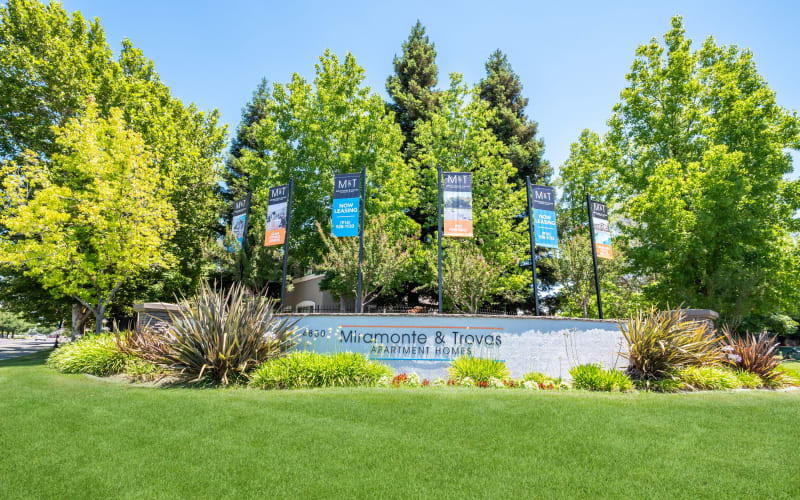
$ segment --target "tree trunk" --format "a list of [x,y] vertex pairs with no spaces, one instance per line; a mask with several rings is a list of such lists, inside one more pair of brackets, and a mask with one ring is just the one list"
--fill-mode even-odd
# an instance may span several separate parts
[[98,304],[95,316],[96,323],[95,326],[95,334],[99,334],[103,333],[103,326],[106,307],[107,306],[102,304]]
[[84,325],[86,316],[83,312],[83,307],[80,303],[76,302],[72,304],[71,313],[71,340],[74,341],[77,333],[83,334]]

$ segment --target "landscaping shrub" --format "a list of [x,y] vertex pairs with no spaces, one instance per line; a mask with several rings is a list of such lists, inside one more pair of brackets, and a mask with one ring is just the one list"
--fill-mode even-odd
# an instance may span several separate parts
[[704,324],[685,320],[682,310],[662,311],[652,309],[647,312],[639,311],[627,321],[627,326],[620,323],[620,329],[628,345],[627,351],[622,353],[628,360],[628,372],[634,379],[664,379],[672,372],[688,366],[701,366],[718,364],[723,360],[724,354],[721,348],[720,338],[709,332]]
[[543,373],[539,372],[527,372],[521,377],[521,382],[532,381],[539,385],[539,387],[544,389],[557,388],[564,386],[561,377],[550,377]]
[[695,390],[717,390],[734,389],[740,386],[736,375],[732,371],[721,367],[713,366],[706,366],[700,367],[692,366],[681,369],[678,373],[678,376],[685,388]]
[[106,376],[121,373],[125,368],[127,356],[119,350],[114,337],[108,334],[90,336],[74,342],[63,345],[51,353],[47,360],[47,365],[63,373],[85,373],[97,376]]
[[734,370],[733,373],[737,379],[738,385],[739,387],[749,389],[755,389],[763,385],[763,380],[756,374],[743,370]]
[[182,301],[176,314],[170,313],[173,326],[167,330],[144,328],[127,338],[124,343],[125,349],[153,363],[173,371],[180,376],[198,381],[205,380],[224,384],[243,379],[246,373],[267,360],[281,355],[294,344],[294,322],[275,317],[273,300],[252,293],[245,287],[239,284],[232,285],[226,292],[203,282],[196,295],[191,299]]
[[503,361],[466,356],[462,356],[453,360],[448,370],[450,378],[463,385],[465,380],[469,378],[469,383],[488,383],[491,378],[494,378],[502,380],[509,377],[509,371]]
[[775,371],[781,361],[777,355],[778,351],[778,344],[773,337],[764,332],[757,335],[747,334],[741,337],[735,337],[726,327],[723,334],[727,342],[726,350],[728,351],[727,362],[739,369],[748,371],[757,375],[768,385],[774,385],[779,382],[780,374]]
[[635,385],[642,390],[652,390],[650,391],[669,393],[678,392],[686,388],[685,386],[677,374],[672,374],[659,379],[639,379],[635,380]]
[[249,386],[258,388],[269,389],[332,387],[359,386],[375,386],[384,377],[388,378],[392,376],[392,370],[384,364],[370,360],[362,354],[349,352],[341,352],[333,354],[320,354],[304,350],[266,361],[251,375]]
[[573,380],[573,387],[577,389],[583,389],[595,391],[616,391],[625,392],[630,391],[633,387],[633,383],[629,376],[622,372],[615,369],[607,370],[598,364],[585,364],[573,367],[569,372]]
[[129,357],[126,361],[123,373],[133,380],[142,382],[153,381],[165,376],[168,372],[156,364],[137,357]]
[[774,371],[778,374],[781,385],[796,386],[800,386],[800,370],[795,369],[785,364],[781,364],[776,367]]

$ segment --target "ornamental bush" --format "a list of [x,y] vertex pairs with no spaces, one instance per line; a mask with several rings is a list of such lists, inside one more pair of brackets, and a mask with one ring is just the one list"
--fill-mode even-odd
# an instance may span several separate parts
[[596,391],[626,392],[632,390],[633,383],[629,376],[622,372],[615,369],[607,370],[598,364],[585,364],[573,367],[569,372],[573,380],[573,387],[576,389],[582,389]]
[[727,362],[737,368],[756,374],[769,385],[780,385],[778,381],[780,375],[776,370],[781,361],[778,355],[778,343],[774,337],[762,331],[759,335],[747,334],[741,337],[735,337],[729,329],[725,328],[724,335],[728,345],[724,349],[728,352]]
[[281,356],[294,344],[295,322],[275,316],[274,302],[265,296],[256,295],[240,284],[234,284],[227,291],[204,282],[194,297],[182,301],[176,313],[170,313],[172,326],[165,330],[145,328],[139,330],[119,344],[128,352],[192,381],[205,381],[224,384],[244,380],[248,372],[254,369],[266,360]]
[[333,354],[320,354],[308,351],[298,351],[282,357],[269,360],[258,367],[250,377],[249,385],[254,388],[271,389],[364,386],[376,386],[381,381],[391,380],[393,370],[384,364],[370,360],[362,354],[349,352],[341,352]]
[[678,377],[685,389],[694,390],[722,390],[739,388],[740,384],[736,376],[733,371],[721,367],[709,366],[703,367],[688,367],[683,369],[678,372]]
[[84,373],[99,376],[106,376],[120,373],[124,371],[128,357],[118,349],[117,343],[114,336],[107,334],[89,336],[77,341],[63,345],[51,353],[46,362],[46,365],[63,373]]
[[628,372],[633,378],[647,380],[662,379],[670,376],[672,372],[690,366],[707,366],[719,364],[724,358],[720,338],[710,334],[704,324],[686,320],[681,309],[670,311],[659,311],[652,309],[646,312],[639,311],[625,322],[620,323],[620,330],[627,343],[628,349],[622,353],[628,360]]
[[482,384],[488,384],[491,378],[503,380],[509,377],[509,371],[503,361],[466,356],[462,356],[453,360],[448,370],[451,379],[462,385],[468,386]]

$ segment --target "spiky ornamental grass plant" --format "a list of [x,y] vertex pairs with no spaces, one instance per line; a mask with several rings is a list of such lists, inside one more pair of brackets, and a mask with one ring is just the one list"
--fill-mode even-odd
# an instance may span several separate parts
[[254,294],[243,285],[235,284],[226,291],[203,282],[194,298],[182,300],[176,313],[170,312],[172,326],[168,329],[141,328],[124,343],[132,354],[173,371],[181,376],[194,382],[205,380],[223,385],[242,380],[247,372],[267,360],[280,356],[295,344],[294,335],[296,321],[276,317],[273,299]]
[[748,333],[741,337],[735,337],[726,326],[723,331],[729,353],[727,357],[727,362],[740,369],[758,375],[767,386],[779,385],[780,374],[776,369],[781,362],[777,354],[778,343],[774,337],[762,332],[756,335]]
[[491,378],[496,378],[502,380],[509,377],[509,372],[504,362],[499,360],[479,358],[468,356],[461,356],[451,361],[451,364],[448,370],[450,378],[460,383],[467,378],[477,382],[484,382],[488,383]]
[[704,324],[685,319],[683,310],[659,311],[653,308],[645,312],[639,311],[624,324],[620,323],[620,329],[628,345],[628,351],[620,353],[628,359],[628,372],[633,379],[654,380],[672,376],[675,371],[688,366],[700,366],[720,364],[724,358],[720,338]]

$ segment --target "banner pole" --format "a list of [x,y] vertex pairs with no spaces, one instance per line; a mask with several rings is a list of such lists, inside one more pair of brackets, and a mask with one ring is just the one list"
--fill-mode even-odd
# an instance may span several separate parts
[[286,228],[284,245],[282,269],[282,277],[280,301],[280,306],[281,310],[284,310],[285,304],[285,295],[288,255],[289,245],[290,229],[293,188],[293,178],[290,178],[288,188],[289,189],[287,203]]
[[241,284],[243,277],[244,259],[246,256],[247,241],[248,229],[249,217],[251,201],[251,197],[252,193],[250,187],[250,177],[248,173],[247,177],[248,181],[247,198],[247,203],[245,215],[245,220],[243,232],[242,245],[242,254],[240,257],[240,273],[239,280]]
[[443,230],[442,223],[442,206],[443,202],[442,187],[442,170],[440,165],[437,169],[438,199],[438,311],[441,315],[443,311],[442,274],[442,234]]
[[526,176],[526,184],[527,202],[529,225],[530,246],[531,256],[532,280],[532,285],[536,317],[540,315],[538,295],[538,287],[536,266],[535,241],[535,235],[533,219],[532,196],[532,191],[531,182],[529,176]]
[[592,202],[591,195],[587,192],[587,207],[589,219],[589,225],[590,231],[592,252],[594,272],[596,292],[598,311],[598,315],[599,319],[603,319],[602,301],[601,296],[599,276],[598,270],[597,255],[595,240],[595,234],[593,217],[591,205]]
[[363,251],[364,226],[365,202],[365,183],[366,167],[363,167],[361,172],[360,201],[361,207],[359,229],[359,245],[358,268],[357,299],[357,313],[363,313],[362,294],[362,273]]

